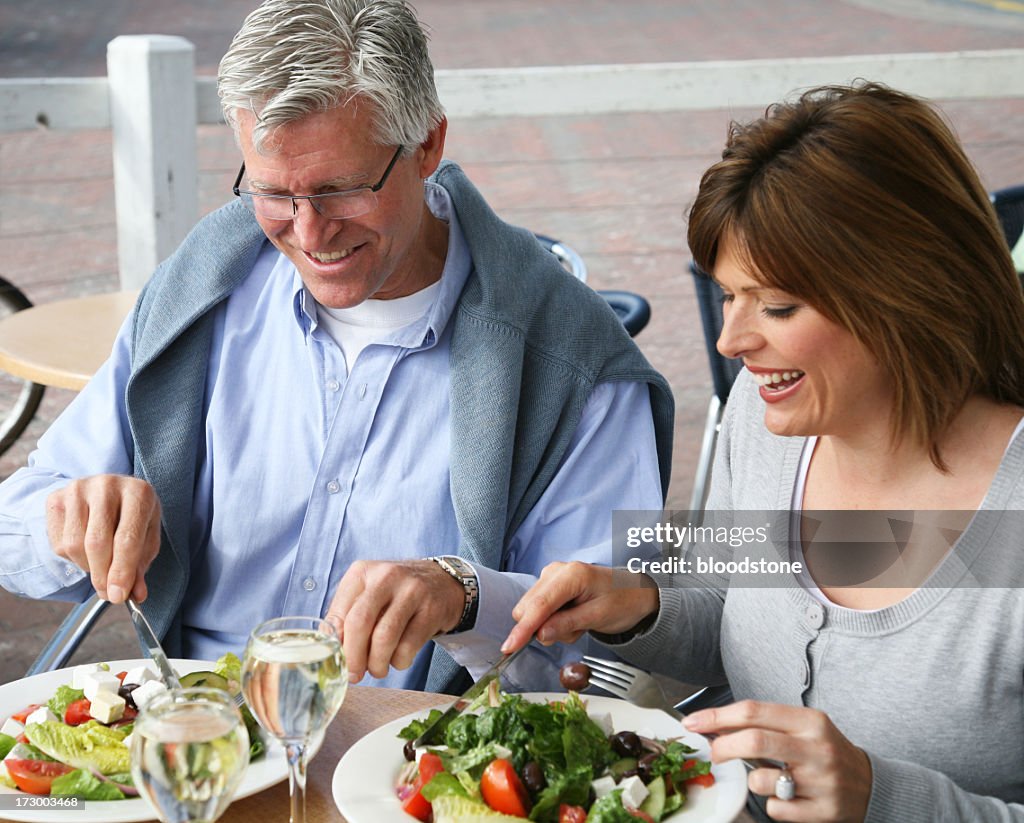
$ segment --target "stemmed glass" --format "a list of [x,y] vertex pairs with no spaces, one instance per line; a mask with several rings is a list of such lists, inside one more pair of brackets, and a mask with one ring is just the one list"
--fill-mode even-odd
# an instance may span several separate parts
[[249,761],[249,738],[239,711],[228,694],[220,689],[194,688],[172,691],[148,704],[137,717],[132,736],[131,769],[135,786],[163,823],[207,822],[216,820],[228,806],[241,780]]
[[245,650],[242,675],[242,686],[246,701],[261,727],[284,744],[289,767],[290,823],[305,823],[305,790],[307,753],[311,746],[316,746],[340,707],[347,689],[348,676],[341,644],[336,631],[331,624],[318,617],[283,617],[263,622],[252,631]]

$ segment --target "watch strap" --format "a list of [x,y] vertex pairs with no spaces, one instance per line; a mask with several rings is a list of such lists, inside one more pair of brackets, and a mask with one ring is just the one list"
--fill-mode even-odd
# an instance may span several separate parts
[[428,558],[434,562],[463,586],[464,594],[464,601],[462,614],[456,626],[448,634],[470,630],[475,625],[479,602],[479,582],[475,571],[471,564],[457,556],[447,555]]

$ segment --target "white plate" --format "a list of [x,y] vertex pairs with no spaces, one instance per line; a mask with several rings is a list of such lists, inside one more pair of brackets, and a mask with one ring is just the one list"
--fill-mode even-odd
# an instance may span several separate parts
[[[368,734],[351,747],[336,767],[332,782],[332,792],[337,807],[349,823],[408,823],[414,819],[402,811],[394,789],[395,780],[404,763],[403,743],[397,736],[398,732],[413,719],[425,717],[429,710],[421,710],[383,726]],[[716,782],[710,788],[689,787],[686,807],[663,820],[673,823],[731,823],[744,807],[747,794],[747,777],[742,763],[736,760],[711,766]],[[644,736],[666,738],[677,737],[697,750],[696,758],[709,759],[709,743],[703,736],[685,731],[678,722],[661,711],[644,709],[614,698],[584,695],[590,716],[610,714],[615,731],[632,730]],[[536,702],[565,699],[565,693],[528,693],[523,696]]]
[[[81,809],[56,808],[52,809],[17,810],[3,809],[0,813],[0,818],[18,821],[31,821],[35,823],[130,823],[155,819],[150,808],[142,798],[131,798],[119,801],[86,801]],[[44,703],[52,697],[59,685],[71,685],[72,672],[70,668],[45,673],[0,685],[0,721],[32,703]],[[283,749],[276,741],[270,741],[267,752],[264,756],[249,766],[235,797],[240,798],[259,792],[287,778],[288,768]],[[195,671],[212,669],[214,664],[208,661],[173,659],[171,663],[176,672],[182,675]],[[147,663],[155,673],[155,665],[144,659],[108,661],[111,671],[115,673]],[[0,795],[32,796],[0,785]]]

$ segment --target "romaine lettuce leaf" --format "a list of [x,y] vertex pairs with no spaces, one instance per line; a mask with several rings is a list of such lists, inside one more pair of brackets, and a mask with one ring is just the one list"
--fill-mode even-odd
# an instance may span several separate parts
[[84,769],[78,769],[54,779],[49,793],[53,796],[79,796],[86,800],[100,801],[123,800],[126,795],[110,782],[102,781]]
[[54,695],[48,702],[48,706],[50,710],[59,720],[63,720],[68,706],[73,702],[84,697],[84,691],[80,689],[75,689],[67,685],[61,685],[57,689]]

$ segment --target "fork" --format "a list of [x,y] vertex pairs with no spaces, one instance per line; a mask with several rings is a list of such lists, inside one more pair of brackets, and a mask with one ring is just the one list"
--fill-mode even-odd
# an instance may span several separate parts
[[[666,696],[660,683],[649,673],[625,663],[585,655],[583,659],[591,669],[590,683],[619,698],[624,699],[640,707],[660,710],[680,721],[685,718],[685,714],[677,709]],[[750,770],[762,768],[787,769],[786,763],[768,759],[742,759],[743,764]],[[710,740],[718,735],[704,735]]]

